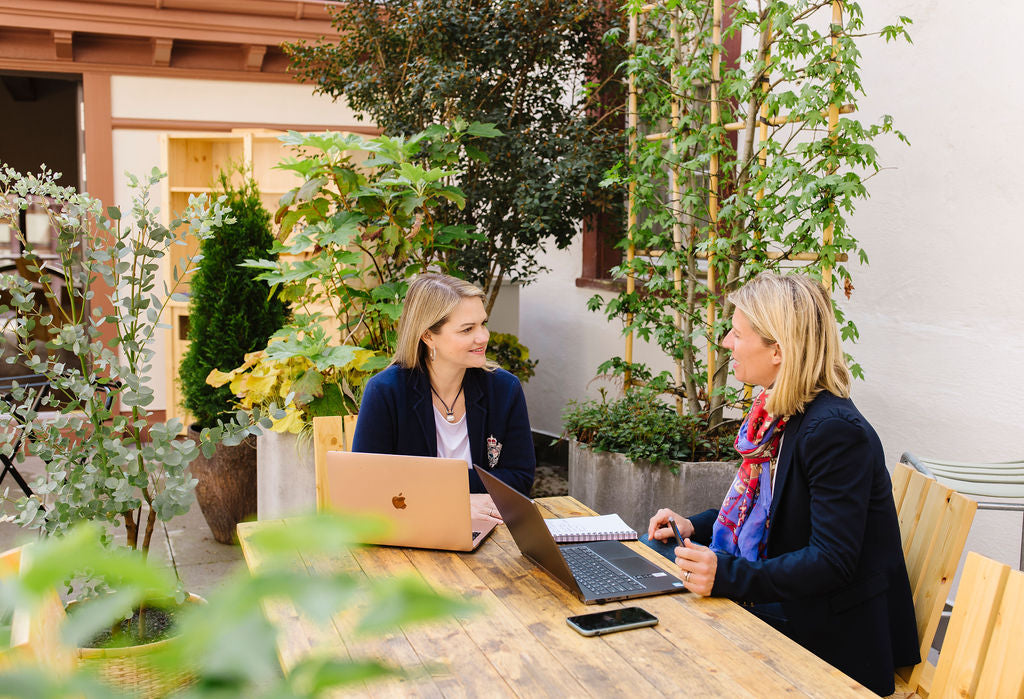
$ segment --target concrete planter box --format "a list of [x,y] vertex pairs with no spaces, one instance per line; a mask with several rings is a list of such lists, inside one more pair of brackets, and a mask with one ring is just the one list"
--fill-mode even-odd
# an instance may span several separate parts
[[257,440],[257,520],[275,519],[300,513],[310,513],[316,509],[316,497],[314,447],[312,438],[299,441],[297,434],[279,433],[267,430]]
[[646,461],[634,462],[619,453],[590,451],[574,440],[569,445],[568,475],[570,495],[602,514],[617,513],[632,527],[641,533],[645,533],[650,518],[660,507],[667,507],[685,516],[720,506],[736,473],[739,462],[674,462],[680,471],[675,475],[667,465],[656,465]]

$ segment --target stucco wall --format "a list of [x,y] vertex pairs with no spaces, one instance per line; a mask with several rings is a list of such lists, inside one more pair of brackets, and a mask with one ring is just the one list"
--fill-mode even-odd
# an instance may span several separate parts
[[[1024,100],[1016,79],[1018,41],[1014,30],[1024,19],[1024,6],[1008,1],[978,5],[919,0],[892,5],[882,0],[862,0],[866,26],[874,29],[901,14],[914,18],[912,45],[884,43],[881,39],[862,39],[864,96],[858,116],[869,122],[888,112],[913,143],[908,148],[891,136],[876,143],[886,169],[868,183],[872,198],[860,205],[850,224],[872,261],[868,266],[855,266],[853,298],[842,304],[860,328],[861,340],[848,348],[865,369],[866,379],[854,385],[854,400],[876,428],[891,462],[905,450],[963,460],[1006,460],[1024,454],[1016,443],[1024,418],[1020,394],[1024,377],[1024,287],[1019,272],[1024,246],[1018,213],[1024,204],[1024,178],[1018,173],[1023,149],[1016,136]],[[618,332],[584,307],[591,293],[573,286],[581,267],[579,246],[541,258],[552,272],[521,291],[520,335],[539,362],[537,377],[526,386],[531,421],[537,429],[556,434],[561,431],[560,412],[567,400],[595,392],[588,384],[599,362],[622,351]],[[1016,564],[1019,552],[1021,517],[1011,513],[981,513],[972,531],[967,548]]]

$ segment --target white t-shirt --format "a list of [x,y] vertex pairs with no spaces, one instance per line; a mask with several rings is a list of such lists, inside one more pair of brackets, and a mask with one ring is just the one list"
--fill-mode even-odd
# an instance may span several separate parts
[[468,468],[472,469],[472,459],[468,431],[468,426],[465,413],[458,422],[450,423],[442,413],[438,410],[436,406],[432,406],[433,410],[437,441],[437,456],[443,458],[463,459],[467,462]]

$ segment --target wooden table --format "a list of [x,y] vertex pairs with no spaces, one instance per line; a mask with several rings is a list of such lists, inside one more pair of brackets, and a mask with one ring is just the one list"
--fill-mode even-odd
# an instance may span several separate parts
[[[414,572],[439,591],[458,594],[481,605],[485,611],[465,618],[411,628],[388,636],[354,641],[351,632],[354,620],[345,612],[323,626],[301,617],[290,604],[268,606],[270,620],[284,629],[278,652],[285,672],[309,652],[325,652],[378,660],[407,669],[416,677],[360,686],[357,693],[378,696],[495,696],[554,697],[776,696],[784,694],[826,697],[874,696],[871,692],[728,600],[697,597],[689,593],[655,596],[624,603],[585,606],[547,574],[521,555],[505,526],[499,526],[475,553],[456,553],[384,547],[366,547],[343,553],[329,563],[302,561],[308,568],[329,566],[377,577]],[[638,604],[660,618],[658,626],[587,638],[566,625],[565,616],[629,605]],[[537,499],[546,516],[562,517],[595,514],[572,497]],[[251,571],[259,568],[260,555],[248,538],[262,523],[239,525],[240,544]],[[669,570],[674,566],[640,543],[629,544]]]

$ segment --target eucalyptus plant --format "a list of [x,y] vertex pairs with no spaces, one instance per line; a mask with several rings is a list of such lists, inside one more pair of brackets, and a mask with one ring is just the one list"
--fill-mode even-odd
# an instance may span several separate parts
[[[865,124],[855,114],[863,88],[860,75],[860,42],[866,36],[859,4],[842,1],[843,23],[831,24],[832,0],[743,0],[727,5],[732,17],[716,44],[711,0],[684,0],[647,7],[638,0],[629,0],[626,12],[644,16],[624,69],[636,83],[638,124],[633,152],[614,167],[603,184],[635,187],[637,222],[630,231],[638,254],[615,268],[616,277],[635,276],[636,289],[608,300],[594,296],[588,306],[624,323],[624,331],[657,343],[670,359],[681,361],[680,378],[616,356],[598,370],[614,375],[631,372],[631,378],[678,397],[685,412],[703,417],[711,429],[722,420],[722,408],[737,402],[739,389],[728,384],[728,356],[720,343],[729,328],[733,307],[727,295],[763,270],[808,274],[823,281],[833,292],[853,293],[850,260],[868,261],[848,221],[858,202],[868,196],[866,181],[882,168],[873,142],[885,133],[906,141],[887,115]],[[886,40],[906,38],[909,19],[904,17],[879,32]],[[834,304],[843,339],[856,340],[857,326]],[[754,38],[740,56],[727,56],[723,45],[732,37]],[[829,112],[841,112],[830,130]],[[853,375],[861,376],[861,368],[850,359]],[[721,61],[720,76],[713,73],[715,61]],[[709,266],[716,282],[708,286]],[[673,192],[672,169],[679,189]]]
[[[47,380],[50,388],[40,408],[54,413],[46,417],[31,409],[34,388],[16,385],[9,396],[0,401],[0,413],[18,417],[0,437],[0,449],[10,456],[15,430],[22,430],[33,453],[46,463],[46,475],[33,485],[34,495],[20,500],[19,524],[59,534],[83,519],[123,527],[127,546],[148,553],[157,520],[165,522],[189,509],[195,483],[186,470],[199,451],[195,441],[176,439],[183,426],[175,419],[165,423],[154,419],[152,378],[155,334],[166,326],[159,322],[177,283],[166,283],[162,262],[172,245],[182,244],[184,235],[206,238],[212,226],[223,224],[224,210],[219,203],[211,205],[205,195],[190,198],[188,209],[168,226],[161,225],[149,189],[165,176],[156,169],[144,178],[126,175],[134,199],[128,212],[55,183],[59,175],[44,169],[39,175],[23,175],[6,166],[0,170],[0,219],[12,227],[25,249],[27,275],[0,274],[0,326],[14,339],[15,351],[5,350],[7,364],[19,363]],[[55,230],[62,274],[49,272],[18,225],[18,210],[45,201],[51,226]],[[191,269],[195,258],[186,257],[172,276],[177,281]]]
[[245,409],[262,408],[272,417],[274,431],[302,432],[316,416],[354,414],[358,409],[365,380],[388,364],[395,350],[396,328],[410,277],[427,270],[454,273],[453,256],[458,248],[481,238],[467,226],[449,222],[438,214],[444,206],[464,207],[466,198],[456,183],[464,171],[458,166],[467,151],[500,134],[492,125],[457,120],[450,126],[435,125],[409,137],[378,136],[369,140],[355,134],[328,133],[302,135],[294,131],[281,138],[302,154],[286,160],[277,167],[298,173],[303,182],[283,197],[275,218],[280,224],[279,238],[272,249],[273,259],[247,260],[244,265],[262,271],[258,276],[292,306],[292,318],[273,336],[264,350],[247,355],[244,363],[232,371],[211,371],[206,381],[217,386],[229,383]]
[[[331,558],[382,527],[381,521],[322,514],[267,526],[250,536],[261,552],[260,568],[251,572],[243,570],[227,578],[210,594],[208,603],[183,611],[175,624],[176,642],[161,645],[148,659],[153,669],[175,675],[190,667],[196,683],[180,692],[182,697],[322,697],[365,682],[403,676],[401,670],[384,660],[314,655],[297,661],[286,676],[281,674],[274,643],[283,629],[267,620],[263,604],[288,602],[313,622],[328,624],[340,613],[354,609],[357,631],[370,635],[393,633],[415,624],[467,616],[479,611],[478,605],[436,592],[419,577],[403,576],[373,579],[350,571],[317,566],[313,571],[295,563],[298,549],[306,555]],[[101,542],[96,527],[83,525],[72,528],[64,538],[33,544],[20,575],[0,579],[0,619],[17,608],[34,613],[62,581],[87,570],[119,591],[105,600],[83,604],[80,612],[60,621],[60,638],[69,648],[85,642],[145,600],[174,595],[176,584],[166,569],[147,564],[135,551],[110,552]],[[5,697],[87,697],[91,699],[123,698],[125,694],[84,668],[65,671],[49,657],[45,663],[31,664],[0,643],[0,683]]]

